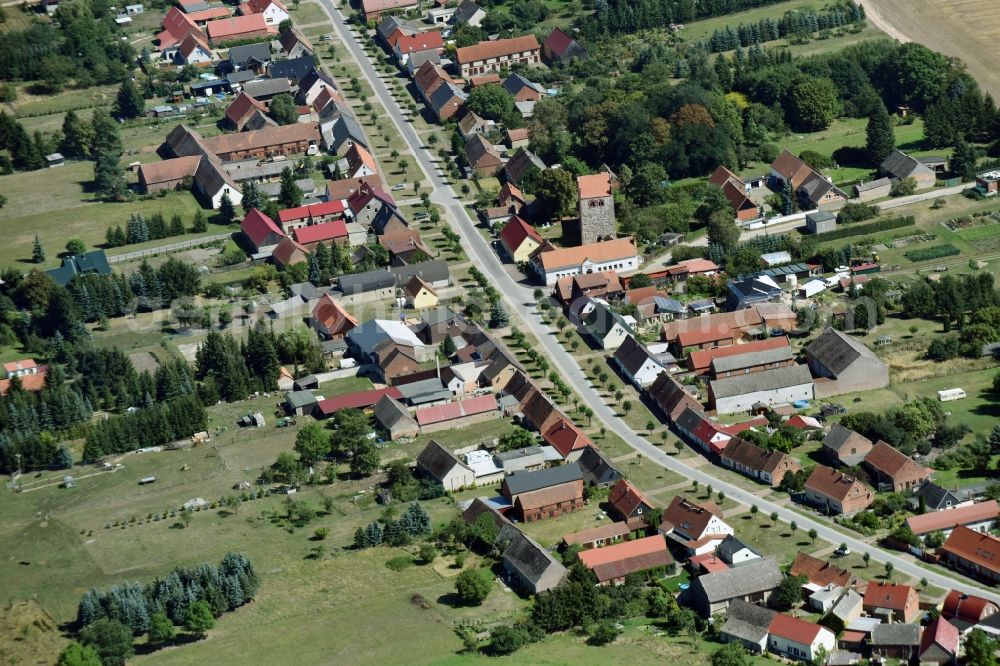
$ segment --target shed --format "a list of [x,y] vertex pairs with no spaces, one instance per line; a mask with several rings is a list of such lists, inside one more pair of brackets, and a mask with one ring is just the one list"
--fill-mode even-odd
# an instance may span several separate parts
[[48,168],[52,168],[61,167],[65,165],[65,161],[64,156],[60,153],[56,152],[46,156],[46,160]]
[[836,216],[832,213],[828,211],[817,211],[806,214],[806,228],[809,234],[820,234],[834,231],[836,227]]
[[286,410],[289,414],[298,416],[305,415],[311,412],[317,401],[313,393],[307,390],[297,390],[289,392],[286,396]]
[[965,390],[961,388],[951,388],[953,389],[938,390],[937,394],[939,401],[944,402],[962,399],[967,397]]

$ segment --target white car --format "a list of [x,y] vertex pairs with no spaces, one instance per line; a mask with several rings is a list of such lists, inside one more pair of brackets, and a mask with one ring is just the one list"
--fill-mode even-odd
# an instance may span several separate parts
[[845,545],[838,548],[835,552],[836,555],[841,556],[845,556],[851,554],[851,549]]
[[401,184],[394,185],[391,189],[391,191],[399,191],[405,189],[406,185],[405,183],[399,183]]

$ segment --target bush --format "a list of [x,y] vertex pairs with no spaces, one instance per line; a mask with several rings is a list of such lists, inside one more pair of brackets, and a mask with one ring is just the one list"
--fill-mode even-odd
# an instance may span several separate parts
[[492,587],[493,581],[492,573],[487,570],[479,569],[470,569],[460,573],[456,580],[456,591],[464,603],[468,605],[480,605],[487,597]]
[[953,245],[949,244],[943,244],[925,248],[917,249],[906,252],[904,256],[911,261],[915,262],[932,260],[960,254],[960,250]]
[[959,352],[959,340],[957,336],[948,336],[934,339],[929,346],[927,352],[927,358],[937,362],[948,360],[957,357]]
[[413,562],[412,557],[404,555],[397,556],[390,559],[385,563],[386,567],[393,571],[400,571],[412,566]]
[[906,178],[897,181],[891,186],[890,195],[895,197],[911,195],[915,193],[917,184],[915,179],[911,178]]
[[877,217],[879,211],[878,207],[872,204],[854,203],[848,203],[837,213],[837,224],[850,224],[863,221]]
[[827,169],[834,166],[834,162],[831,158],[812,150],[804,150],[800,153],[799,158],[808,165],[818,170]]
[[911,216],[906,217],[890,218],[881,219],[871,223],[841,228],[834,231],[821,234],[818,234],[814,237],[817,243],[832,240],[836,240],[849,237],[863,235],[892,230],[914,225],[916,220]]

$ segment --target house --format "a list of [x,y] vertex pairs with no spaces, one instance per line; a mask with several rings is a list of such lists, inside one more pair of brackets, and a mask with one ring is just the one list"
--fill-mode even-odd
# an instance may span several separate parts
[[258,79],[248,81],[242,84],[241,89],[249,95],[261,101],[270,102],[274,97],[284,94],[291,94],[293,90],[292,84],[284,77],[274,77],[270,78]]
[[486,120],[468,109],[459,121],[457,126],[459,131],[463,138],[467,140],[476,135],[485,135],[490,133],[497,128],[494,120]]
[[576,464],[580,467],[585,483],[589,486],[601,488],[607,487],[623,477],[606,456],[594,446],[585,448]]
[[384,12],[392,12],[402,10],[408,10],[419,6],[418,0],[361,0],[361,12],[364,22],[378,21]]
[[599,548],[618,542],[627,537],[631,531],[625,522],[610,523],[562,536],[562,544],[567,547],[578,545],[585,550]]
[[280,270],[284,270],[287,266],[304,263],[308,260],[307,255],[307,250],[301,245],[292,239],[287,237],[283,237],[272,251],[271,259]]
[[452,83],[452,79],[447,73],[441,65],[430,62],[426,62],[417,69],[413,76],[414,84],[424,101],[429,104],[431,97],[438,87],[446,83]]
[[[407,409],[401,403],[390,396],[385,394],[374,406],[374,416],[377,423],[392,441],[405,437],[416,437],[420,431],[419,425]],[[461,476],[461,471],[452,476]]]
[[[418,408],[415,414],[416,419],[421,428],[421,432],[426,433],[444,430],[454,430],[470,425],[498,418],[499,414],[497,400],[493,393],[486,394],[440,405]],[[532,499],[537,500],[541,498],[540,494]],[[522,508],[522,515],[529,513]],[[548,505],[537,505],[541,508]],[[446,388],[442,393],[448,393]]]
[[918,655],[921,664],[955,664],[959,653],[960,635],[959,629],[943,617],[937,617],[923,630]]
[[873,447],[872,441],[860,434],[835,423],[823,439],[823,454],[830,463],[837,466],[854,467],[860,465]]
[[276,246],[286,236],[273,220],[255,207],[248,212],[241,223],[241,231],[250,244],[253,253],[259,253]]
[[690,556],[713,552],[726,536],[734,534],[734,530],[722,518],[722,512],[714,503],[708,502],[704,505],[699,505],[689,501],[682,496],[676,495],[669,506],[663,513],[659,531],[682,547]]
[[832,514],[852,514],[865,509],[874,501],[873,491],[855,478],[823,465],[818,465],[810,475],[805,484],[805,499]]
[[855,589],[848,589],[844,594],[833,606],[825,617],[824,622],[836,629],[844,628],[861,617],[863,610],[863,597]]
[[879,171],[893,181],[901,181],[911,177],[915,182],[918,190],[934,187],[936,183],[936,173],[918,160],[895,148],[879,166]]
[[1000,539],[987,534],[981,534],[962,525],[957,525],[938,552],[944,562],[955,568],[993,584],[1000,582]]
[[274,28],[269,28],[264,16],[260,14],[252,14],[232,17],[211,21],[205,26],[210,42],[214,46],[219,46],[230,42],[246,40],[269,36]]
[[[356,144],[368,148],[367,140],[361,128],[356,119],[349,115],[341,114],[334,118],[323,121],[320,126],[323,142],[329,152],[338,154],[345,151],[345,146],[349,148]],[[360,177],[371,185],[368,181],[370,177]],[[347,196],[337,197],[346,200]]]
[[544,242],[542,238],[534,228],[519,216],[513,215],[500,231],[499,238],[502,246],[514,263],[519,264],[527,262],[535,250]]
[[623,585],[628,575],[649,572],[673,573],[677,568],[662,536],[654,535],[645,538],[613,544],[600,548],[583,550],[578,554],[581,564],[595,573],[599,585]]
[[808,344],[804,350],[806,359],[810,369],[816,378],[816,398],[823,398],[845,393],[873,390],[887,386],[889,382],[888,365],[862,343],[846,333],[828,327],[820,336]]
[[837,222],[836,215],[828,211],[814,211],[806,214],[805,218],[807,232],[811,234],[821,234],[835,231]]
[[427,476],[443,486],[446,491],[454,491],[475,486],[475,476],[472,470],[453,453],[435,440],[431,440],[424,448],[415,460],[418,473]]
[[554,291],[557,297],[563,304],[571,307],[578,299],[601,299],[609,301],[619,300],[624,293],[621,281],[616,272],[612,271],[604,271],[564,277],[557,280]]
[[232,134],[224,134],[202,139],[205,149],[213,153],[222,161],[231,161],[249,158],[262,158],[283,155],[306,154],[310,147],[318,145],[320,138],[317,122],[306,122]]
[[[349,244],[349,232],[346,224],[341,218],[331,221],[318,223],[307,226],[299,226],[294,229],[293,233],[295,240],[301,244],[310,252],[315,251],[320,243],[344,245]],[[314,206],[328,206],[331,204],[317,204]],[[341,206],[340,202],[336,202],[335,206]]]
[[304,56],[312,56],[315,50],[309,38],[296,27],[292,26],[280,33],[279,38],[281,49],[287,58],[292,59],[298,58]]
[[735,280],[730,280],[727,284],[727,297],[726,304],[728,309],[735,311],[745,309],[757,304],[773,302],[779,300],[783,294],[782,290],[773,279],[765,275],[759,275]]
[[449,81],[444,81],[439,85],[435,87],[434,92],[429,95],[427,103],[435,116],[441,122],[448,120],[458,114],[463,108],[468,95],[457,86]]
[[884,489],[896,492],[901,492],[917,486],[928,480],[931,470],[920,465],[884,441],[879,441],[865,457],[863,463],[872,480],[880,490]]
[[888,177],[883,177],[866,182],[860,182],[854,186],[855,196],[858,201],[862,202],[866,202],[887,197],[891,194],[892,181]]
[[700,403],[695,396],[688,392],[686,388],[666,372],[661,372],[647,391],[647,395],[657,406],[670,423],[674,423],[685,409],[690,409],[701,412],[702,408]]
[[[316,418],[327,418],[343,409],[354,409],[369,410],[385,395],[389,395],[396,399],[401,399],[401,393],[397,387],[388,387],[380,389],[374,389],[358,391],[330,398],[318,399],[316,406]],[[306,382],[306,378],[302,378],[296,382],[302,388]]]
[[48,366],[44,365],[40,366],[31,358],[5,363],[3,377],[0,381],[0,396],[6,395],[10,389],[11,383],[16,379],[20,384],[22,390],[35,392],[42,390],[45,386],[48,373]]
[[506,147],[512,150],[519,148],[528,146],[530,142],[529,132],[528,128],[508,128],[504,133]]
[[801,206],[805,209],[835,210],[843,206],[847,200],[846,193],[833,185],[829,179],[784,149],[771,164],[770,181],[774,190],[784,187],[786,183],[799,199]]
[[356,191],[348,197],[347,202],[354,221],[376,235],[383,235],[408,230],[410,225],[398,208],[394,199],[376,184],[370,184],[366,182],[360,185]]
[[916,658],[920,645],[920,627],[914,624],[898,623],[879,623],[872,628],[870,642],[872,655],[885,659],[897,659],[904,663]]
[[583,507],[583,475],[578,465],[572,463],[564,465],[535,471],[516,472],[506,477],[502,483],[501,494],[513,504],[516,515],[525,522],[529,522],[576,511]]
[[480,176],[491,176],[504,164],[499,152],[492,143],[481,135],[476,134],[466,142],[465,150],[469,168]]
[[827,655],[836,648],[836,635],[828,629],[820,625],[787,615],[779,613],[773,618],[768,630],[768,650],[798,661],[812,662],[821,648]]
[[672,282],[685,282],[688,278],[696,275],[709,276],[714,274],[719,271],[719,266],[713,262],[706,259],[696,258],[678,262],[667,267],[667,278]]
[[456,62],[460,75],[465,78],[488,73],[498,72],[502,69],[508,69],[517,64],[525,65],[538,64],[540,60],[540,47],[534,35],[482,42],[472,46],[457,48],[456,53]]
[[200,33],[192,31],[187,34],[178,46],[174,59],[177,64],[194,65],[206,65],[212,63],[214,59],[213,53],[207,42]]
[[409,229],[405,231],[398,231],[378,236],[378,243],[387,250],[394,265],[420,263],[428,260],[434,256],[434,252],[422,240],[418,229]]
[[614,357],[615,362],[631,383],[641,390],[653,384],[664,368],[649,351],[647,347],[636,340],[634,336],[628,334],[615,352]]
[[546,468],[548,461],[542,446],[529,446],[519,449],[506,451],[494,454],[493,459],[504,474],[516,472],[537,470]]
[[552,286],[562,277],[612,270],[618,272],[637,270],[641,261],[634,238],[626,237],[567,248],[559,248],[546,244],[540,247],[531,258],[530,265],[547,286]]
[[440,55],[444,50],[444,43],[441,32],[436,30],[421,32],[411,35],[405,35],[395,40],[393,49],[396,60],[400,66],[405,66],[409,63],[410,57],[416,54],[430,52]]
[[309,70],[302,78],[298,80],[298,89],[295,96],[297,101],[302,104],[311,107],[320,94],[325,92],[339,96],[336,84],[329,76],[313,65]]
[[568,571],[548,550],[526,535],[509,522],[500,528],[494,547],[501,553],[501,560],[508,582],[514,587],[533,596],[560,586],[568,575]]
[[557,26],[551,31],[542,44],[542,55],[544,60],[551,65],[566,64],[573,60],[585,60],[589,55],[586,49],[575,39]]
[[761,558],[762,555],[733,535],[729,535],[721,542],[716,550],[716,555],[726,563],[731,566],[736,566]]
[[414,275],[406,285],[403,290],[407,307],[419,310],[429,308],[437,307],[438,303],[438,294],[433,288],[418,275]]
[[954,625],[963,631],[982,622],[997,613],[1000,608],[994,603],[982,597],[968,594],[952,589],[945,598],[941,611],[941,616],[949,620]]
[[762,372],[776,368],[786,367],[796,364],[790,346],[776,346],[772,348],[738,354],[728,354],[713,359],[710,368],[710,372],[713,379],[718,379]]
[[255,74],[262,74],[272,59],[270,46],[266,43],[253,43],[230,47],[228,54],[228,67],[234,72],[249,71]]
[[949,536],[956,526],[961,525],[969,529],[985,534],[990,532],[1000,515],[1000,507],[995,499],[954,508],[939,510],[907,518],[906,522],[915,535],[922,537],[928,534],[939,531],[943,532],[945,537]]
[[372,176],[378,174],[378,166],[373,157],[364,147],[357,143],[353,143],[348,150],[343,161],[345,165],[344,174],[346,178],[355,179],[367,176]]
[[919,595],[912,586],[880,581],[869,581],[864,594],[864,611],[871,616],[882,618],[884,622],[912,623],[920,616]]
[[722,466],[732,469],[759,482],[775,487],[780,484],[786,474],[799,471],[800,467],[797,461],[789,455],[776,450],[767,450],[739,437],[733,437],[721,452],[720,459]]
[[158,49],[162,52],[181,43],[188,35],[194,33],[205,42],[205,35],[191,16],[176,7],[170,7],[166,13],[162,23],[163,30],[155,35],[158,43]]
[[592,447],[593,443],[587,435],[570,420],[565,417],[561,417],[541,433],[543,439],[548,445],[553,447],[566,461],[571,462],[579,459],[588,447]]
[[739,375],[709,381],[708,397],[709,405],[720,414],[729,414],[748,411],[756,404],[771,405],[791,403],[802,400],[810,401],[814,398],[813,380],[808,368],[805,364],[786,366],[755,373],[751,375]]
[[509,158],[502,171],[503,178],[504,182],[517,186],[521,185],[523,179],[531,172],[539,172],[543,171],[547,168],[544,162],[535,154],[527,148],[523,147],[517,150],[512,157]]
[[811,585],[821,588],[833,586],[845,589],[856,587],[860,580],[849,571],[836,566],[824,560],[799,551],[796,555],[789,570],[789,575],[805,577]]
[[992,170],[976,175],[976,188],[983,196],[995,196],[1000,190],[1000,170]]
[[452,23],[456,25],[465,24],[475,27],[479,27],[486,16],[486,11],[472,0],[462,0],[456,9],[452,17]]
[[310,323],[314,329],[327,339],[339,339],[358,326],[358,321],[343,308],[330,294],[327,293],[320,297],[313,308]]
[[276,27],[281,23],[289,18],[288,8],[279,0],[245,0],[240,6],[240,12],[244,15],[262,15],[267,25]]
[[751,341],[740,344],[692,351],[687,356],[688,369],[697,375],[706,374],[712,369],[712,363],[719,359],[731,356],[763,352],[778,349],[790,349],[788,338],[784,336],[775,336],[759,340]]
[[760,206],[748,197],[749,189],[742,179],[723,165],[719,165],[713,174],[709,176],[708,182],[721,188],[735,216],[738,221],[746,221],[755,219],[761,216],[762,211]]
[[764,601],[781,582],[784,576],[776,562],[768,558],[761,558],[739,567],[702,575],[693,579],[688,590],[681,594],[680,602],[691,606],[704,617],[710,617],[719,612],[726,612],[732,601],[738,600],[758,604]]
[[652,503],[630,482],[625,479],[620,479],[613,486],[608,497],[608,512],[616,519],[626,522],[633,530],[648,523],[646,517],[653,508]]
[[[267,114],[267,107],[262,103],[245,92],[241,91],[226,108],[224,115],[227,126],[239,132],[246,130],[254,130],[269,126],[278,126]],[[191,158],[179,158],[183,159],[193,159]]]
[[435,349],[424,344],[415,333],[401,321],[372,319],[349,331],[346,336],[347,342],[355,357],[361,362],[374,362],[376,352],[381,344],[388,341],[401,347],[407,347],[413,350],[411,354],[419,364],[433,359]]
[[525,77],[516,73],[511,73],[503,82],[500,86],[513,96],[516,102],[520,102],[529,101],[533,102],[541,99],[547,95],[546,89],[542,86],[531,81]]
[[594,342],[599,349],[610,350],[616,350],[628,337],[636,335],[634,329],[627,323],[622,315],[601,303],[597,303],[590,313],[584,316],[581,322],[581,328]]
[[763,653],[766,649],[769,631],[772,622],[777,612],[753,603],[748,603],[740,599],[736,599],[729,603],[726,613],[725,622],[720,631],[719,637],[722,642],[738,642],[747,650],[753,653]]
[[923,502],[923,511],[934,511],[961,506],[971,503],[966,492],[958,490],[948,490],[932,482],[928,481],[914,490],[910,503],[912,508],[917,509],[921,508],[921,498]]

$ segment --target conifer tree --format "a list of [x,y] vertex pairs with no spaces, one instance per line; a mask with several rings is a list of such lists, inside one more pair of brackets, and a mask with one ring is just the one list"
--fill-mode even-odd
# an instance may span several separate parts
[[221,218],[225,224],[230,224],[236,219],[236,210],[228,191],[224,191],[220,203],[219,213]]
[[880,102],[875,104],[875,108],[867,123],[866,132],[866,147],[869,159],[875,165],[881,164],[895,147],[895,137],[890,117],[884,104]]
[[38,264],[43,263],[46,258],[45,252],[38,236],[36,235],[34,239],[32,253],[32,262]]

